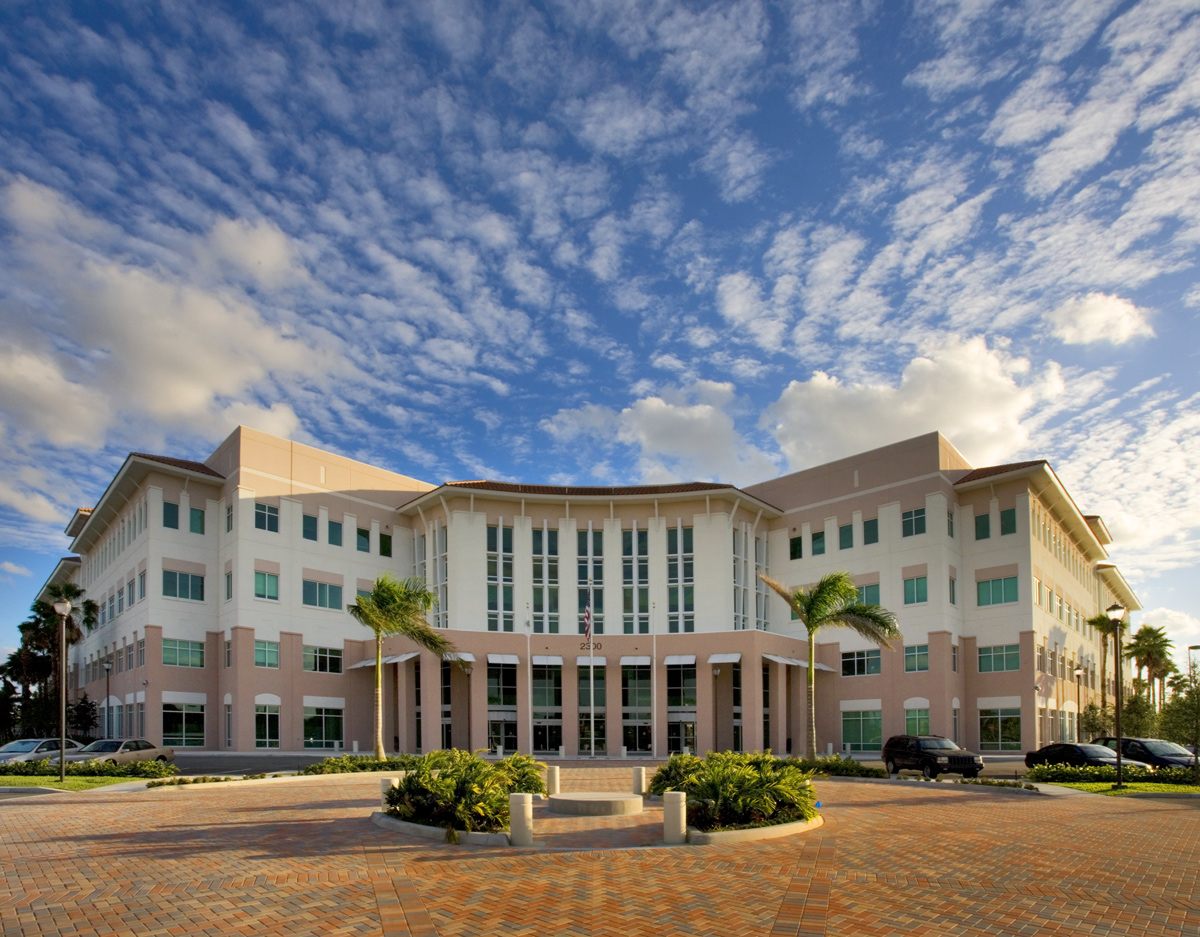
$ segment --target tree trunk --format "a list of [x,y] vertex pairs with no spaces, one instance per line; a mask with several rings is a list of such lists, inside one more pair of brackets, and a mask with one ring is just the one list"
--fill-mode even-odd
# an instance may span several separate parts
[[385,760],[386,756],[383,743],[383,726],[382,661],[382,650],[383,636],[382,631],[377,631],[376,637],[375,686],[374,690],[375,702],[375,736],[374,740],[375,756],[380,761]]
[[809,632],[808,639],[807,697],[806,757],[813,760],[817,757],[815,683],[815,635]]

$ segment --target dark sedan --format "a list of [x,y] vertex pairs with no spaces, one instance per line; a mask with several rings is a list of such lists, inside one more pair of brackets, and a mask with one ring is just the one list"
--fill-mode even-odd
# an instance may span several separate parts
[[[1194,767],[1196,756],[1181,745],[1163,739],[1122,737],[1122,761],[1128,765],[1133,760],[1145,762],[1156,767]],[[1093,740],[1093,744],[1103,745],[1115,752],[1117,741],[1114,737],[1100,737]]]
[[[1034,752],[1027,752],[1025,756],[1026,767],[1051,764],[1079,767],[1092,766],[1116,766],[1115,752],[1111,749],[1099,744],[1051,743]],[[1124,765],[1131,767],[1150,767],[1147,763],[1122,758]]]

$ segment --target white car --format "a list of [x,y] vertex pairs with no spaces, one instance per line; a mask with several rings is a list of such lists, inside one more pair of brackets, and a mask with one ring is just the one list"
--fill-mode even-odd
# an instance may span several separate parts
[[[60,749],[60,738],[31,738],[14,740],[0,747],[0,764],[34,761],[58,756]],[[68,737],[65,742],[66,752],[68,756],[82,748],[82,744]]]
[[[73,752],[66,752],[66,762],[82,762],[92,760],[125,763],[136,761],[149,761],[174,762],[174,752],[172,748],[157,746],[145,739],[102,739],[91,743]],[[52,754],[50,761],[57,765],[58,755],[57,751]]]

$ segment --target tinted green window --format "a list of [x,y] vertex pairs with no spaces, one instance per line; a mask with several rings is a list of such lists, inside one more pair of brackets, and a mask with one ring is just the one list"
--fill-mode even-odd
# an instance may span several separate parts
[[839,549],[845,550],[853,548],[853,525],[844,525],[839,527]]
[[812,552],[813,556],[825,554],[825,533],[821,531],[812,534]]
[[983,581],[977,583],[977,598],[979,606],[984,606],[1018,602],[1018,585],[1016,577],[1007,577],[1002,579]]
[[179,525],[179,507],[177,503],[163,502],[163,528],[178,529]]
[[341,522],[329,521],[328,526],[328,541],[330,545],[337,546],[341,546],[343,542],[343,526]]
[[926,602],[928,600],[927,589],[927,577],[916,577],[904,580],[904,584],[905,604],[913,604]]
[[205,534],[205,510],[198,508],[190,508],[189,520],[190,528],[190,532],[196,534]]
[[1019,646],[1018,644],[984,647],[978,649],[980,673],[1012,671],[1020,671],[1020,661]]
[[356,547],[359,552],[369,552],[370,538],[369,529],[356,528]]
[[379,540],[379,552],[381,556],[388,557],[392,557],[392,536],[389,534],[381,534]]
[[310,515],[305,514],[302,518],[302,535],[304,539],[312,541],[317,541],[318,537],[318,516]]
[[789,539],[790,559],[794,560],[803,558],[803,537],[796,536]]
[[862,604],[879,605],[880,599],[880,588],[879,584],[869,584],[857,588],[857,601]]
[[258,598],[278,600],[278,575],[262,572],[255,572],[255,596]]
[[926,520],[925,509],[922,508],[902,513],[902,536],[907,537],[926,533]]
[[302,601],[304,605],[333,609],[340,609],[342,602],[342,587],[338,585],[333,585],[304,580],[302,584]]
[[881,673],[881,651],[877,649],[847,652],[842,652],[842,676],[849,676],[877,674]]
[[1016,508],[1002,510],[1000,513],[1000,535],[1016,534]]
[[977,515],[974,520],[975,524],[975,540],[981,540],[990,538],[990,515]]
[[842,712],[842,736],[843,746],[851,751],[876,751],[882,749],[882,725],[881,710],[872,711]]
[[980,750],[985,751],[1018,751],[1022,750],[1021,737],[1021,710],[1015,709],[980,709]]
[[[929,649],[927,644],[905,646],[905,672],[924,672],[929,670]],[[928,734],[927,732],[917,734]]]
[[879,539],[878,528],[878,518],[863,521],[863,541],[865,545],[878,543]]
[[906,721],[906,734],[911,735],[930,735],[929,720],[929,709],[910,709],[905,711]]

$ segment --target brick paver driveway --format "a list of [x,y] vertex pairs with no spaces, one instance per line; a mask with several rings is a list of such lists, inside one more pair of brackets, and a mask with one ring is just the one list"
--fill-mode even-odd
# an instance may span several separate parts
[[[507,850],[441,846],[381,831],[367,820],[378,799],[377,777],[336,776],[296,782],[42,796],[0,803],[0,923],[4,936],[129,934],[438,935],[529,934],[713,935],[1066,934],[1200,935],[1200,805],[1191,802],[1032,796],[946,785],[820,783],[826,826],[811,833],[761,846],[587,849],[587,834],[564,826],[544,839],[564,849]],[[564,788],[625,789],[629,769],[564,770]],[[605,846],[644,841],[648,827],[632,823],[624,834],[608,831]]]

